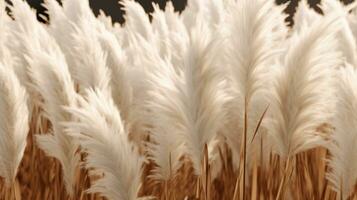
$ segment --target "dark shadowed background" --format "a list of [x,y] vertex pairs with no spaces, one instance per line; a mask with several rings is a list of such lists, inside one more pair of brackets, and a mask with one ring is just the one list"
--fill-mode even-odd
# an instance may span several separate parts
[[[112,17],[114,21],[122,23],[124,22],[123,16],[124,12],[121,10],[121,6],[118,4],[118,0],[89,0],[91,6],[95,14],[97,14],[101,8],[104,12]],[[154,2],[159,4],[162,9],[168,0],[136,0],[143,6],[145,10],[149,13],[153,10],[152,3]],[[278,4],[290,2],[286,10],[286,12],[290,15],[287,21],[291,23],[291,19],[294,12],[297,4],[299,0],[275,0]],[[43,13],[45,10],[41,5],[44,0],[27,0],[31,6],[37,9],[39,13]],[[184,9],[188,0],[172,0],[176,10],[180,11]],[[312,7],[316,8],[316,5],[322,0],[307,0]],[[353,0],[342,0],[345,4],[353,2]]]

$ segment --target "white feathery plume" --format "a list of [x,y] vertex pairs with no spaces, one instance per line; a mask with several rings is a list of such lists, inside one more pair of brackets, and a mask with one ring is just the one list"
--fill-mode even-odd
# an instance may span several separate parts
[[[26,60],[25,56],[29,49],[29,45],[25,46],[25,40],[33,41],[37,41],[41,47],[45,48],[47,44],[42,39],[44,32],[44,25],[43,25],[37,21],[36,14],[25,1],[21,0],[15,0],[10,2],[13,4],[8,6],[11,10],[12,16],[15,20],[11,20],[7,25],[10,27],[6,45],[10,51],[13,63],[12,65],[14,70],[22,85],[24,86],[31,97],[28,101],[29,111],[31,112],[40,106],[35,103],[35,101],[39,100],[39,94],[34,91],[30,84],[31,80],[27,73],[27,69],[29,65]],[[40,123],[37,123],[35,129],[40,128]],[[41,112],[37,117],[42,118]]]
[[275,7],[274,2],[270,1],[254,0],[254,2],[247,0],[242,0],[231,7],[228,25],[230,30],[229,35],[230,42],[227,53],[233,74],[234,87],[237,88],[237,92],[240,93],[241,102],[243,102],[245,97],[247,102],[250,102],[256,93],[263,89],[264,80],[270,68],[265,65],[270,64],[280,50],[271,50],[276,46],[278,46],[277,41],[284,35],[286,30],[279,30],[275,27],[281,26],[277,21],[282,20],[282,13],[278,12],[274,12],[273,8]]
[[[8,17],[6,13],[5,4],[5,2],[1,1],[0,4],[0,26],[3,27],[3,31],[0,32],[0,36],[1,48],[4,48],[6,39],[8,35],[9,28],[7,23]],[[2,56],[1,52],[0,55],[1,56]]]
[[167,24],[169,30],[174,31],[174,30],[178,31],[182,31],[186,29],[185,25],[184,24],[181,16],[179,12],[175,11],[175,10],[174,6],[172,2],[167,2],[165,9],[165,12],[164,12]]
[[207,34],[208,27],[201,25],[191,30],[190,37],[190,42],[183,58],[184,65],[181,74],[184,84],[177,87],[181,93],[180,98],[176,100],[179,104],[177,108],[181,116],[183,132],[183,137],[187,152],[191,157],[196,176],[201,174],[201,162],[203,158],[203,154],[204,146],[211,141],[220,129],[227,116],[226,103],[231,99],[226,91],[227,83],[225,79],[225,68],[219,67],[216,62],[218,53],[216,48],[219,46],[216,40],[211,40]]
[[120,2],[123,6],[123,8],[125,12],[124,19],[125,17],[124,32],[123,47],[126,48],[130,43],[134,36],[134,38],[135,38],[139,36],[150,42],[154,42],[154,37],[151,24],[148,16],[143,8],[138,2],[131,0],[124,0]]
[[201,16],[202,20],[206,20],[209,25],[209,27],[212,31],[216,31],[216,30],[221,28],[220,25],[225,19],[225,13],[223,1],[209,0],[207,1],[203,1],[205,2],[205,6],[203,7],[205,10],[205,14],[204,14]]
[[182,68],[182,59],[183,53],[187,44],[189,40],[188,32],[183,22],[182,18],[179,14],[175,12],[173,7],[172,2],[168,2],[166,6],[165,11],[162,11],[158,5],[154,6],[154,11],[152,14],[152,25],[153,31],[155,35],[158,48],[159,48],[161,57],[166,59],[167,58],[171,60],[171,63],[175,63],[175,68]]
[[[83,14],[83,10],[78,10],[74,13],[70,13],[67,8],[66,10],[55,0],[45,0],[44,6],[46,7],[50,20],[47,31],[55,38],[63,53],[65,54],[68,65],[72,76],[74,76],[73,68],[75,68],[76,64],[76,55],[73,55],[72,51],[74,42],[73,36],[75,33],[75,27],[78,26],[78,20],[74,20],[80,18],[81,14]],[[66,6],[69,4],[74,4],[72,7],[80,7],[75,5],[78,4],[85,4],[86,0],[78,1],[67,0],[62,2],[63,6],[68,7],[72,6]]]
[[[106,64],[107,56],[103,50],[98,40],[97,33],[100,30],[105,29],[104,25],[97,20],[90,9],[88,0],[79,1],[71,0],[67,0],[63,2],[63,9],[56,1],[50,0],[46,0],[46,6],[48,7],[51,20],[50,25],[49,32],[54,35],[57,41],[61,46],[62,51],[65,52],[71,74],[75,81],[79,84],[81,92],[82,91],[90,87],[98,87],[105,91],[110,92],[110,88],[109,84],[110,78],[110,74]],[[69,34],[69,38],[65,36]]]
[[[154,38],[152,35],[146,39],[143,35],[136,32],[136,28],[142,23],[145,24],[148,17],[139,4],[131,1],[128,1],[123,4],[128,7],[127,16],[128,20],[125,24],[129,25],[123,28],[124,37],[128,38],[120,44],[116,42],[113,34],[103,29],[98,29],[97,36],[104,52],[107,53],[107,64],[111,72],[111,88],[114,101],[121,111],[121,116],[130,134],[130,138],[134,141],[142,144],[141,137],[142,139],[144,125],[141,119],[142,113],[140,109],[142,104],[145,100],[147,87],[144,83],[146,79],[148,68],[142,64],[142,58],[147,54],[147,50],[155,52],[157,44],[153,43]],[[149,35],[152,34],[151,25],[149,23],[150,29],[147,31]],[[149,48],[142,48],[144,42]],[[144,19],[139,19],[139,17],[144,17]]]
[[114,26],[118,25],[118,23],[114,22],[113,21],[111,17],[112,16],[107,16],[104,11],[100,9],[99,12],[98,17],[97,15],[97,20],[101,22],[108,31],[113,31]]
[[220,28],[219,24],[223,22],[224,18],[224,2],[222,1],[210,0],[191,0],[193,1],[188,1],[188,5],[182,13],[183,19],[187,29],[190,30],[201,23],[205,23],[208,27],[210,31],[216,31],[217,28]]
[[70,19],[72,23],[76,24],[77,25],[81,23],[80,21],[83,19],[80,19],[84,17],[89,21],[94,21],[96,17],[95,16],[92,11],[89,4],[89,0],[83,0],[79,1],[75,0],[66,0],[64,1],[63,2],[63,10],[68,19]]
[[110,74],[109,70],[107,66],[107,54],[103,50],[97,36],[97,31],[92,27],[96,25],[94,23],[83,16],[78,21],[79,26],[75,26],[75,31],[72,36],[74,46],[71,53],[72,53],[73,58],[76,58],[74,62],[75,66],[71,68],[73,72],[73,76],[76,81],[78,81],[82,93],[86,88],[98,88],[103,91],[110,92]]
[[169,26],[166,20],[165,13],[168,11],[164,11],[160,9],[159,5],[155,4],[153,4],[154,12],[151,14],[152,18],[152,29],[155,36],[158,44],[156,45],[158,46],[161,57],[171,57],[170,38],[171,40]]
[[304,26],[290,38],[288,45],[289,47],[282,63],[274,68],[276,75],[274,82],[274,86],[271,92],[271,120],[268,124],[268,129],[273,141],[276,152],[281,156],[286,158],[305,150],[318,146],[323,142],[317,131],[317,127],[324,123],[329,122],[334,106],[333,88],[331,86],[333,79],[333,71],[341,62],[341,54],[336,50],[338,46],[336,34],[340,29],[338,17],[334,16],[319,19],[309,27]]
[[184,131],[189,131],[183,126],[185,126],[183,117],[185,106],[182,101],[182,90],[178,87],[184,84],[183,79],[176,72],[173,65],[166,60],[161,59],[158,55],[153,57],[149,61],[151,64],[153,69],[149,76],[148,81],[150,85],[148,93],[149,98],[145,106],[149,110],[146,121],[149,123],[150,137],[153,142],[147,144],[148,148],[149,158],[159,166],[153,170],[153,178],[166,181],[173,177],[181,164],[179,160],[183,153],[182,149]]
[[54,157],[60,161],[62,168],[66,189],[69,195],[73,195],[73,190],[75,185],[76,173],[78,173],[79,156],[76,152],[78,149],[78,144],[74,141],[65,133],[64,128],[60,123],[61,121],[70,120],[73,118],[63,110],[62,106],[73,106],[77,103],[75,98],[76,94],[73,81],[72,81],[65,58],[53,38],[47,37],[43,37],[42,40],[47,41],[47,48],[42,48],[37,45],[35,41],[29,41],[28,45],[32,47],[27,56],[27,60],[30,65],[28,71],[29,75],[31,78],[33,87],[43,98],[42,108],[44,109],[46,117],[49,119],[52,125],[52,134],[38,135],[36,137],[38,145],[47,155]]
[[[66,56],[68,64],[71,65],[72,60],[71,60],[69,56],[70,52],[70,46],[69,44],[71,40],[71,34],[74,30],[73,31],[73,26],[70,21],[67,17],[62,6],[55,0],[45,0],[45,2],[44,7],[48,10],[47,12],[49,16],[50,20],[48,27],[48,31],[56,40],[58,44],[61,48],[63,52]],[[66,0],[65,2],[62,3],[66,3]]]
[[188,32],[185,26],[182,18],[180,14],[181,13],[175,12],[172,2],[167,2],[167,4],[165,10],[165,17],[166,21],[169,31],[169,40],[171,45],[170,47],[172,58],[172,63],[177,63],[184,51],[185,47],[189,41],[189,37]]
[[187,1],[187,5],[185,9],[183,10],[181,16],[182,14],[183,20],[185,25],[188,30],[191,30],[194,25],[195,25],[197,17],[202,11],[203,6],[200,6],[204,4],[204,1],[200,0],[190,0],[192,1]]
[[174,11],[174,8],[171,2],[168,2],[164,11],[161,10],[158,5],[154,6],[154,11],[152,14],[152,23],[153,31],[156,37],[156,41],[158,44],[159,52],[162,58],[168,59],[173,63],[175,68],[182,69],[183,64],[182,59],[185,49],[187,46],[189,41],[189,37],[188,30],[185,26],[182,16],[178,13]]
[[352,8],[350,12],[348,13],[347,18],[348,23],[353,35],[356,41],[357,35],[357,10],[356,8]]
[[124,6],[125,14],[125,24],[124,26],[131,31],[136,33],[140,35],[147,40],[152,36],[152,30],[148,15],[146,13],[144,9],[138,2],[131,0],[125,0],[120,3]]
[[99,15],[97,17],[98,21],[99,21],[103,24],[106,29],[107,30],[113,34],[114,34],[118,42],[121,43],[123,42],[123,29],[119,23],[113,21],[111,17],[106,15],[104,12],[105,11],[100,10],[99,13]]
[[322,17],[321,15],[316,12],[313,8],[311,8],[307,1],[308,0],[303,0],[299,1],[296,11],[294,15],[293,21],[294,21],[293,31],[298,31],[302,28],[307,25],[309,26]]
[[40,147],[48,154],[58,159],[62,166],[65,184],[68,194],[73,194],[74,181],[79,158],[75,153],[79,146],[65,134],[62,127],[57,123],[70,118],[61,108],[61,106],[75,104],[75,91],[73,83],[70,76],[65,58],[54,39],[49,35],[44,26],[37,22],[34,14],[26,3],[21,0],[15,0],[13,12],[18,26],[19,26],[17,34],[20,41],[24,59],[27,66],[25,72],[27,72],[29,80],[27,84],[32,86],[31,91],[42,96],[44,101],[42,105],[44,109],[46,116],[52,123],[53,134],[37,136],[37,141]]
[[[5,183],[9,186],[11,186],[15,180],[16,174],[24,153],[26,145],[28,130],[29,132],[29,113],[27,105],[27,97],[26,90],[21,85],[13,70],[12,72],[11,66],[5,66],[0,62],[0,92],[1,96],[0,101],[0,111],[2,115],[0,122],[0,176],[5,177]],[[4,59],[10,59],[9,57]]]
[[[159,4],[152,2],[153,11],[151,14],[152,18],[151,22],[152,26],[152,29],[158,33],[158,34],[163,35],[167,34],[168,30],[169,30],[168,26],[169,26],[166,22],[166,12],[174,13],[172,2],[167,2],[167,5],[166,3],[165,8],[161,9]],[[161,27],[162,26],[164,27]]]
[[[177,159],[180,152],[176,153],[171,146],[159,146],[166,140],[172,145],[179,146],[181,142],[184,144],[184,153],[188,155],[192,161],[195,175],[201,175],[202,171],[201,164],[203,157],[205,143],[208,145],[215,136],[225,120],[227,111],[225,105],[230,100],[230,96],[225,91],[226,86],[225,73],[224,68],[219,68],[216,63],[218,55],[216,51],[218,46],[217,41],[213,41],[205,34],[208,28],[202,25],[191,30],[189,42],[186,47],[182,58],[181,58],[183,65],[181,69],[174,67],[175,63],[171,63],[169,60],[160,58],[159,53],[152,50],[148,56],[152,55],[151,60],[145,63],[151,70],[148,80],[150,82],[148,103],[149,113],[146,117],[151,117],[145,120],[153,124],[153,131],[155,142],[160,143],[150,149],[154,161],[161,165],[157,170],[156,178],[163,179],[168,177],[170,152],[172,160]],[[167,135],[180,139],[182,141],[174,141]],[[172,166],[180,163],[173,161]],[[163,120],[168,123],[159,123]],[[151,47],[145,47],[146,50]]]
[[338,38],[340,42],[339,48],[343,55],[346,59],[346,61],[356,67],[357,63],[357,46],[356,48],[357,43],[350,26],[348,22],[348,18],[349,12],[351,8],[345,7],[343,6],[341,2],[334,0],[324,0],[322,6],[325,15],[334,14],[339,14],[341,17],[341,24],[342,28],[339,32],[338,34]]
[[16,59],[11,54],[11,52],[8,46],[9,46],[11,42],[9,42],[11,34],[11,25],[12,20],[9,17],[6,12],[5,6],[5,2],[1,1],[0,4],[0,25],[1,29],[0,34],[0,61],[1,61],[3,65],[8,66],[14,67],[16,63]]
[[[147,64],[144,58],[151,54],[158,54],[158,49],[149,41],[138,35],[131,38],[130,47],[124,48],[123,49],[125,64],[127,69],[125,73],[126,79],[130,82],[129,84],[132,89],[132,101],[130,111],[130,123],[135,123],[137,128],[142,127],[141,123],[143,123],[142,119],[143,119],[141,107],[145,101],[148,97],[147,95],[148,85],[146,81],[152,65],[151,63]],[[136,130],[140,132],[143,130]]]
[[[130,112],[131,116],[130,117],[131,128],[130,133],[130,138],[136,141],[136,143],[140,146],[144,145],[143,139],[147,137],[150,133],[148,129],[151,126],[148,120],[151,118],[146,115],[152,109],[148,107],[146,102],[153,100],[148,93],[151,89],[152,84],[148,84],[147,80],[151,79],[150,74],[159,66],[156,66],[156,60],[164,59],[160,55],[157,48],[150,42],[139,36],[132,39],[132,48],[126,52],[129,58],[128,65],[131,65],[128,75],[133,89],[133,104],[132,108]],[[134,52],[136,53],[136,57],[132,57]],[[168,58],[164,58],[169,63]]]
[[18,77],[21,82],[26,88],[31,97],[29,100],[30,111],[39,105],[36,104],[35,101],[39,100],[39,94],[30,86],[31,80],[27,73],[29,66],[29,64],[25,58],[28,52],[32,50],[32,42],[37,44],[37,48],[41,48],[46,49],[47,47],[46,39],[41,38],[47,38],[48,34],[45,28],[45,26],[37,21],[36,14],[26,2],[22,0],[12,0],[12,6],[9,5],[12,15],[15,20],[12,20],[11,29],[8,40],[12,42],[8,44],[9,49],[12,55],[16,60],[13,67]]
[[[75,31],[75,21],[67,17],[63,7],[59,3],[58,1],[54,0],[45,0],[44,7],[48,10],[47,12],[49,16],[50,20],[47,30],[52,37],[55,38],[58,45],[61,49],[66,58],[67,63],[72,77],[73,79],[75,76],[74,71],[76,70],[72,69],[76,67],[76,59],[75,54],[74,56],[72,52],[74,42],[73,39],[73,35]],[[69,2],[67,1],[69,0],[61,2],[65,5]],[[76,85],[77,83],[76,79],[75,81]],[[78,10],[78,14],[80,13]],[[83,1],[78,1],[81,2]]]
[[[188,1],[188,5],[179,17],[172,18],[176,21],[177,30],[173,30],[171,38],[173,48],[171,48],[171,52],[173,52],[172,62],[177,70],[177,74],[184,69],[185,61],[180,58],[185,56],[185,46],[190,45],[190,34],[191,30],[200,29],[203,23],[206,27],[205,32],[206,38],[214,38],[214,40],[222,40],[222,32],[224,32],[224,26],[221,26],[225,19],[224,1],[208,0],[194,0],[192,1]],[[207,144],[211,178],[212,182],[216,177],[222,165],[221,160],[218,154],[218,148],[223,142],[221,135],[215,135]],[[215,63],[226,63],[221,57],[223,57],[223,51],[215,51]],[[223,46],[217,45],[215,48],[219,48]],[[216,66],[217,67],[223,70],[222,66]],[[187,28],[181,28],[182,24]],[[224,72],[220,75],[225,76]],[[226,80],[226,77],[222,78]]]
[[109,199],[128,200],[133,200],[138,199],[137,195],[141,186],[141,179],[143,159],[138,153],[128,139],[119,113],[111,98],[110,98],[100,90],[86,90],[86,99],[80,98],[80,107],[67,107],[68,112],[80,120],[77,122],[64,122],[70,135],[77,138],[87,155],[85,163],[85,167],[94,175],[100,178],[94,182],[88,191],[91,193],[99,193]]
[[[246,141],[251,142],[253,138],[255,129],[261,117],[269,103],[265,96],[270,84],[270,73],[273,60],[277,58],[282,53],[281,44],[283,39],[287,34],[287,29],[284,25],[284,18],[280,8],[275,5],[273,1],[257,0],[241,0],[232,4],[229,9],[226,27],[229,40],[226,40],[226,46],[227,62],[230,67],[230,75],[232,91],[234,99],[230,104],[230,109],[231,125],[232,129],[222,130],[228,139],[228,143],[233,152],[233,157],[239,158],[240,150],[240,144],[238,143],[243,134],[245,105],[246,105],[247,123],[247,132]],[[250,154],[256,148],[260,146],[255,144],[247,146],[247,154]]]
[[[143,50],[136,51],[137,48],[141,48],[142,45],[135,44],[130,54],[128,49],[124,49],[123,42],[119,43],[113,32],[111,32],[106,29],[100,28],[97,32],[98,40],[103,50],[107,54],[107,58],[106,62],[111,74],[110,81],[111,94],[116,105],[121,112],[121,116],[126,128],[128,131],[130,139],[139,146],[143,146],[142,138],[145,137],[144,130],[144,124],[141,120],[142,113],[141,106],[145,100],[146,96],[146,87],[142,84],[146,79],[146,66],[140,66],[140,69],[136,68],[141,64],[141,56],[148,53]],[[147,41],[139,36],[136,38],[141,38],[145,44]],[[151,47],[150,51],[155,50],[156,49]],[[135,63],[139,61],[139,64]]]
[[79,83],[80,89],[82,92],[87,88],[98,88],[107,93],[110,94],[110,74],[107,65],[107,55],[103,50],[97,36],[97,31],[105,29],[104,25],[97,20],[90,8],[88,0],[77,1],[75,0],[68,0],[63,3],[63,8],[67,18],[74,22],[73,29],[70,42],[68,44],[71,51],[71,58],[74,59],[74,65],[70,69],[75,80]]
[[340,195],[337,196],[342,196],[342,199],[347,199],[352,192],[357,181],[357,114],[357,71],[351,66],[347,64],[346,68],[341,68],[340,70],[337,88],[337,99],[336,114],[334,118],[333,125],[335,127],[335,131],[332,135],[331,141],[328,146],[332,156],[329,162],[329,164],[332,170],[327,176],[333,185],[333,189]]
[[110,83],[111,87],[112,96],[114,101],[116,105],[120,110],[122,119],[127,123],[125,124],[130,124],[131,119],[132,115],[133,97],[133,88],[129,74],[130,70],[128,60],[126,53],[119,44],[116,39],[114,35],[110,32],[103,29],[97,32],[99,42],[101,44],[103,51],[107,52],[107,65],[110,71],[111,77]]
[[[27,91],[31,94],[32,92],[28,86],[29,79],[26,73],[28,65],[25,60],[24,56],[27,50],[22,42],[23,38],[27,37],[31,37],[35,40],[40,40],[40,34],[37,33],[38,29],[38,26],[41,26],[37,20],[35,11],[34,13],[28,4],[22,0],[15,0],[10,2],[12,2],[12,6],[9,5],[10,9],[11,9],[12,15],[15,20],[11,20],[11,23],[7,24],[12,27],[9,29],[10,33],[8,35],[8,41],[11,41],[11,43],[6,44],[8,48],[12,55],[16,60],[14,63],[13,68],[21,83],[26,87]],[[41,45],[45,45],[43,42]]]

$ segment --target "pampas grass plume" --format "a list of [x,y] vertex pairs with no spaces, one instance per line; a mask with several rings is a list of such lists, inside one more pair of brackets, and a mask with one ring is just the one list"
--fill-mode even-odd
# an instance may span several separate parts
[[338,76],[337,95],[338,98],[336,110],[336,114],[334,118],[333,124],[336,129],[332,136],[331,141],[328,146],[331,153],[331,157],[329,163],[332,170],[327,177],[331,182],[335,191],[341,195],[342,199],[347,199],[352,192],[354,187],[357,182],[357,134],[356,130],[357,122],[357,73],[353,66],[347,64],[345,68],[340,69]]
[[317,127],[330,121],[334,104],[332,88],[334,69],[341,63],[341,56],[339,52],[333,50],[338,47],[337,44],[336,34],[339,29],[339,18],[335,16],[329,16],[329,17],[318,20],[311,27],[305,26],[290,38],[288,51],[280,65],[275,68],[276,76],[272,93],[271,105],[272,111],[272,120],[268,129],[273,139],[275,149],[280,156],[284,157],[288,157],[305,150],[321,145],[322,139],[316,132]]
[[20,83],[14,72],[12,71],[11,66],[5,66],[0,63],[0,92],[1,96],[0,101],[0,110],[2,114],[2,117],[0,121],[0,176],[4,177],[8,186],[11,186],[15,180],[16,174],[24,153],[27,141],[27,136],[29,129],[29,113],[27,105],[27,94],[24,88]]
[[79,141],[80,145],[87,154],[85,163],[85,167],[90,170],[91,174],[101,178],[95,181],[88,191],[92,193],[98,193],[110,199],[127,200],[134,200],[138,198],[138,193],[141,186],[141,176],[144,159],[138,153],[135,148],[128,139],[128,135],[125,130],[119,112],[112,99],[107,96],[100,90],[86,90],[86,99],[80,98],[80,107],[66,107],[67,111],[80,120],[77,122],[66,122],[64,123],[67,128],[68,133]]

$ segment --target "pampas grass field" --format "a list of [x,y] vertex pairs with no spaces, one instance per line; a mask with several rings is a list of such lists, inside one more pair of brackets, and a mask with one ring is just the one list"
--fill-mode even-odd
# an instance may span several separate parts
[[345,5],[336,0],[322,0],[320,6],[322,14],[318,14],[303,0],[298,5],[292,27],[286,24],[285,5],[276,5],[273,0],[188,0],[187,8],[181,12],[176,12],[171,2],[167,4],[164,10],[154,3],[154,12],[148,15],[138,2],[130,0],[119,1],[125,11],[125,24],[114,23],[103,11],[96,17],[90,8],[88,0],[64,0],[61,4],[54,0],[44,0],[49,18],[46,23],[39,23],[35,12],[24,0],[11,0],[11,4],[0,1],[0,199],[9,200],[126,200],[147,199],[170,200],[262,200],[266,199],[327,200],[357,200],[357,3]]

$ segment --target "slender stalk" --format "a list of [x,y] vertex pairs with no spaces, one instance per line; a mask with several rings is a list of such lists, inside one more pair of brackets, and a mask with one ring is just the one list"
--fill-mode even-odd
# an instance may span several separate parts
[[195,194],[196,198],[196,199],[200,199],[201,189],[201,176],[199,176],[197,177],[196,190],[196,196]]
[[254,162],[253,170],[252,175],[252,182],[251,186],[252,184],[251,191],[251,199],[256,200],[254,199],[258,199],[258,189],[259,185],[258,180],[258,169],[257,162]]
[[207,144],[205,144],[204,149],[204,161],[203,165],[204,169],[203,174],[204,172],[204,177],[203,181],[204,180],[203,184],[205,192],[205,200],[209,200],[209,165],[208,160],[209,162],[208,153],[208,148]]
[[170,199],[169,192],[169,188],[168,190],[169,186],[169,183],[170,179],[172,176],[172,160],[171,153],[170,151],[169,158],[169,171],[170,169],[169,174],[170,174],[169,176],[169,180],[166,180],[165,183],[165,198],[166,200]]
[[16,179],[15,179],[13,187],[14,197],[15,200],[21,200],[21,192],[18,184],[18,180]]
[[343,180],[342,179],[343,179],[341,176],[341,181],[340,192],[340,200],[341,200],[345,199],[343,197]]
[[324,184],[322,194],[320,199],[322,200],[327,198],[326,197],[327,195],[326,196],[327,192],[327,185],[328,187],[327,181],[324,181]]
[[164,199],[167,200],[169,199],[168,190],[168,180],[165,180],[164,183]]
[[242,179],[241,192],[241,199],[245,199],[245,185],[246,179],[245,181],[246,173],[246,160],[247,140],[247,132],[248,126],[247,121],[248,123],[247,114],[247,100],[245,100],[244,115],[244,121],[243,138],[243,161],[242,165],[243,169]]
[[254,140],[258,132],[264,118],[268,110],[269,106],[269,104],[264,111],[259,119],[258,123],[255,129],[252,139],[250,143],[252,143]]
[[[240,199],[244,199],[245,197],[245,190],[244,192],[245,184],[245,174],[246,152],[246,148],[247,124],[247,102],[245,99],[244,117],[244,121],[243,134],[241,152],[240,164],[241,166],[239,170],[239,174],[237,179],[236,182],[233,198],[233,200],[237,200],[239,187],[240,189]],[[242,181],[242,183],[240,183],[241,178],[241,174],[243,176]]]
[[7,187],[7,189],[5,189],[5,195],[4,199],[17,200],[21,200],[21,195],[19,195],[20,193],[17,183],[17,182],[16,178],[13,183],[12,182],[11,186]]
[[290,156],[288,156],[288,157],[285,164],[285,169],[283,175],[283,177],[280,183],[278,191],[276,198],[276,200],[280,200],[283,196],[283,189],[286,181],[287,173],[288,175],[288,170],[290,166]]
[[240,171],[236,180],[235,187],[234,191],[233,198],[232,200],[237,200],[237,199],[239,188],[239,187],[240,173],[241,175]]
[[12,187],[5,186],[4,192],[5,190],[4,195],[4,199],[13,199],[11,197],[12,191]]
[[263,137],[260,137],[260,165],[261,169],[263,169],[264,163],[263,148]]

